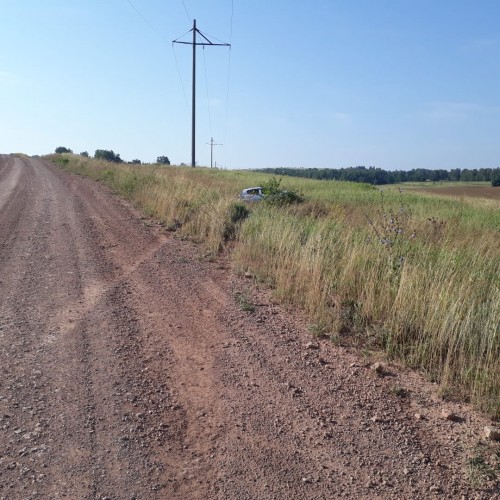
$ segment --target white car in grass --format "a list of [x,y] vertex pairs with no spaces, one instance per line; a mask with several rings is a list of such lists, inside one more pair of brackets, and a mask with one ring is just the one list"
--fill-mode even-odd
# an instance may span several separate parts
[[252,188],[247,188],[242,190],[239,195],[240,200],[255,202],[256,201],[261,201],[263,200],[265,195],[264,196],[263,188],[261,187],[250,187]]

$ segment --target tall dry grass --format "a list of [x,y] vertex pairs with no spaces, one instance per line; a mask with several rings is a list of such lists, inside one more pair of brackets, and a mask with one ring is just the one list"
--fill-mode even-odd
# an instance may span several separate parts
[[303,308],[310,319],[337,342],[348,342],[379,349],[428,374],[429,378],[440,382],[443,394],[472,401],[495,416],[500,414],[500,205],[492,200],[455,200],[421,193],[402,193],[387,188],[383,194],[369,186],[286,178],[286,187],[304,192],[307,202],[301,205],[282,208],[261,204],[253,208],[251,215],[245,220],[234,197],[241,188],[262,183],[270,177],[261,174],[185,168],[117,165],[70,156],[65,167],[106,183],[150,214],[165,221],[169,227],[206,245],[208,251],[216,253],[228,238],[237,236],[238,244],[233,253],[234,265],[241,270],[250,270],[273,288],[282,299]]
[[182,237],[189,237],[193,240],[204,244],[208,253],[215,254],[221,250],[226,240],[236,232],[238,226],[245,215],[245,207],[237,200],[233,190],[223,179],[216,176],[208,177],[199,169],[191,169],[179,167],[165,167],[157,165],[145,165],[137,166],[125,164],[118,164],[86,158],[77,155],[63,154],[46,157],[70,171],[85,175],[105,184],[143,210],[149,215],[163,221],[168,229],[174,231]]
[[358,214],[332,214],[320,219],[304,219],[283,211],[279,212],[261,206],[242,227],[236,259],[241,265],[257,271],[261,278],[273,284],[280,295],[290,301],[303,307],[315,322],[324,324],[335,340],[349,339],[362,345],[369,341],[385,349],[389,355],[405,360],[410,366],[423,370],[433,379],[441,381],[443,393],[462,398],[469,398],[493,414],[500,413],[500,243],[497,229],[464,231],[467,225],[451,220],[442,224],[435,219],[407,221],[408,227],[400,227],[399,239],[389,244],[376,232],[357,224]]

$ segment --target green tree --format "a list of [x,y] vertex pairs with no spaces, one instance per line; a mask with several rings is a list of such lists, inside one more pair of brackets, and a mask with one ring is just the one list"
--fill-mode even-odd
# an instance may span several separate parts
[[129,163],[134,164],[140,164],[142,163],[141,160],[137,159],[134,159]]
[[122,163],[124,161],[120,158],[120,154],[116,154],[111,150],[103,150],[99,149],[95,151],[95,153],[94,158],[106,161],[118,163]]
[[86,151],[84,151],[80,153],[80,156],[86,157],[88,158],[89,157],[89,153]]
[[472,171],[468,169],[464,169],[461,171],[460,180],[463,181],[467,182],[475,180],[474,179],[473,176],[473,171]]
[[60,146],[62,147],[56,147],[55,152],[57,154],[68,153],[72,153],[74,152],[70,149],[65,147]]
[[160,164],[166,165],[170,165],[170,161],[168,157],[166,156],[160,156],[158,157],[157,158],[157,163]]

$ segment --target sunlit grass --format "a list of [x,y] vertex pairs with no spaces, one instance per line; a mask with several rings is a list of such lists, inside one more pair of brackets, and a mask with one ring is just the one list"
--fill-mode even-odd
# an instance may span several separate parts
[[107,184],[151,215],[164,221],[169,228],[204,244],[208,252],[217,253],[228,239],[238,238],[232,256],[235,268],[241,271],[249,270],[259,279],[271,286],[282,300],[301,307],[311,320],[338,341],[379,348],[427,374],[430,379],[439,381],[445,394],[471,400],[492,414],[500,415],[500,203],[494,200],[449,198],[392,188],[381,190],[369,186],[351,183],[285,178],[284,186],[304,194],[306,203],[279,209],[264,203],[254,206],[250,217],[239,216],[237,193],[243,188],[266,183],[271,176],[248,172],[172,167],[116,165],[64,154],[69,160],[64,168],[87,175]]

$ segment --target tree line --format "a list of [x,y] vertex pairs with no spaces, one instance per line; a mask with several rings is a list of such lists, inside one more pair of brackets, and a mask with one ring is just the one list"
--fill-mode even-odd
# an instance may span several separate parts
[[500,168],[460,169],[443,170],[415,169],[407,171],[400,170],[390,171],[374,167],[357,166],[337,169],[321,168],[270,168],[260,169],[255,171],[278,175],[285,175],[313,179],[346,181],[366,183],[377,185],[392,184],[405,182],[448,181],[490,181],[494,185],[500,185]]
[[[120,154],[114,153],[114,150],[97,149],[94,155],[94,159],[98,159],[115,163],[125,163],[125,162],[120,156]],[[164,165],[170,165],[170,159],[166,156],[158,156],[156,163]],[[60,146],[55,149],[55,153],[58,154],[68,153],[72,154],[74,152],[70,149],[65,147]],[[142,164],[141,160],[135,159],[126,163],[132,164]],[[91,157],[87,151],[80,152],[80,156],[87,157]]]

